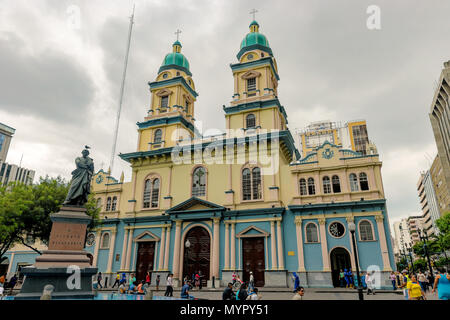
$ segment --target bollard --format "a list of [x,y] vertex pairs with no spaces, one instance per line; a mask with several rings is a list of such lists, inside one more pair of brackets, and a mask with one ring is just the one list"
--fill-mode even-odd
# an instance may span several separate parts
[[52,298],[52,294],[54,290],[54,286],[49,284],[44,287],[42,295],[40,299],[41,300],[51,300]]
[[215,276],[213,276],[212,279],[212,288],[215,288]]

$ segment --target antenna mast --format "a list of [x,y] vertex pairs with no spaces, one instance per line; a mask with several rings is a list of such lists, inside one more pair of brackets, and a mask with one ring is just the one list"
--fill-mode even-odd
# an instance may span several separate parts
[[133,11],[130,20],[129,32],[128,36],[127,47],[125,58],[121,87],[120,92],[120,96],[119,107],[117,112],[115,129],[114,133],[114,137],[111,156],[110,167],[111,173],[114,166],[114,161],[116,150],[117,139],[121,112],[123,99],[125,82],[128,60],[129,52],[131,41],[132,29],[134,22],[134,17],[135,5],[133,5]]

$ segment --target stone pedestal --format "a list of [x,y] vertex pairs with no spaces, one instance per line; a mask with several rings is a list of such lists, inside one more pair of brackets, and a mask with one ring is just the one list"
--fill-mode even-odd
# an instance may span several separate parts
[[271,287],[286,288],[288,287],[287,282],[287,271],[285,270],[265,270],[265,283],[264,287],[268,287],[267,288]]
[[85,207],[71,206],[63,206],[59,212],[50,216],[53,223],[50,236],[48,250],[44,251],[42,255],[36,258],[35,264],[31,267],[23,268],[22,273],[26,276],[20,292],[14,299],[39,299],[42,294],[43,288],[48,284],[52,284],[55,288],[52,297],[56,299],[61,298],[65,299],[88,298],[93,298],[94,294],[92,290],[92,278],[97,272],[97,268],[93,268],[90,264],[90,260],[84,248],[87,226],[92,219],[87,215]]

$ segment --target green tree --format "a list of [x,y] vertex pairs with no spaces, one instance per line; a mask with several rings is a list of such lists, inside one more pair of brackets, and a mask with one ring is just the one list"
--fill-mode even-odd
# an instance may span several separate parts
[[414,269],[417,273],[418,270],[424,271],[427,270],[427,261],[424,259],[416,259],[414,262]]
[[450,234],[450,212],[447,212],[440,218],[436,220],[436,224],[440,231],[442,233],[447,235]]
[[[12,184],[6,188],[0,189],[0,259],[15,243],[21,243],[40,254],[41,252],[32,245],[38,239],[48,244],[52,224],[50,216],[54,213],[58,212],[68,192],[68,184],[60,177],[52,178],[48,177],[40,178],[39,183],[34,185]],[[92,194],[91,194],[85,206],[87,209],[87,214],[93,218],[87,230],[92,230],[100,224],[99,213],[100,209],[96,208],[96,202]]]

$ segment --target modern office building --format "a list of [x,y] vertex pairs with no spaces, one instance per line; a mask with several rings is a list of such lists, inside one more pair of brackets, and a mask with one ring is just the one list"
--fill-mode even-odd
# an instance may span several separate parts
[[371,153],[370,147],[375,147],[370,144],[365,120],[355,120],[342,124],[339,122],[323,121],[313,122],[305,128],[295,130],[295,139],[299,148],[302,158],[306,157],[308,154],[313,153],[315,149],[326,141],[360,153],[364,155]]
[[443,197],[448,200],[443,200],[446,202],[445,206],[441,211],[441,213],[450,212],[448,197],[450,182],[450,103],[450,60],[444,63],[444,68],[441,73],[435,93],[432,101],[430,113],[430,118],[437,147],[440,164],[439,165],[442,169],[439,180],[446,184],[447,195]]
[[32,184],[35,176],[35,171],[20,167],[16,165],[0,161],[0,185],[7,185],[12,182],[19,182],[27,184]]
[[2,123],[0,123],[0,163],[5,162],[6,160],[10,144],[13,134],[15,133],[15,129],[12,128]]
[[406,219],[407,224],[407,228],[410,236],[410,246],[412,246],[418,242],[420,241],[418,230],[423,230],[424,228],[422,216],[411,216]]
[[450,185],[447,183],[439,154],[437,154],[430,169],[432,183],[437,200],[440,216],[444,215],[446,213],[450,212]]
[[421,173],[419,180],[417,184],[417,189],[420,201],[420,204],[422,212],[422,219],[423,231],[429,236],[433,235],[438,233],[438,229],[436,225],[436,220],[440,218],[439,208],[431,176],[430,170]]
[[406,218],[404,218],[399,221],[394,223],[394,254],[397,262],[401,259],[402,255],[401,254],[402,250],[404,253],[406,246],[407,246],[411,243],[412,243],[411,235],[410,235],[408,226],[408,222]]

